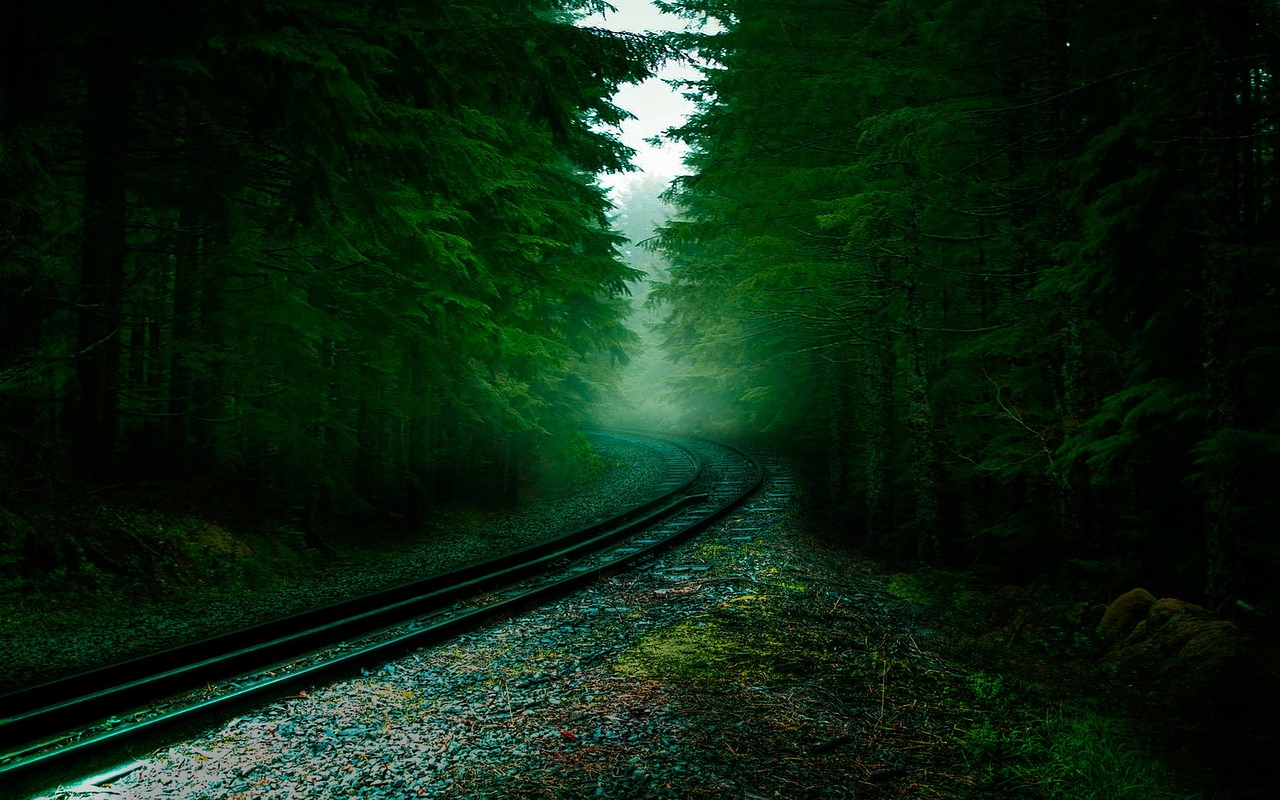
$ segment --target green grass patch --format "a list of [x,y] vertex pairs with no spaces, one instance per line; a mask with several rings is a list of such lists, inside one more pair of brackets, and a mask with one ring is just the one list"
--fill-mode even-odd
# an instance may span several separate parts
[[[1182,789],[1177,772],[1151,754],[1133,724],[1088,709],[1054,714],[1041,719],[1016,715],[1002,720],[999,715],[984,717],[962,731],[960,738],[967,755],[970,770],[981,782],[991,786],[1022,786],[1053,800],[1195,800],[1201,796]],[[975,685],[975,693],[983,695],[991,688],[989,684]]]
[[645,637],[615,662],[614,668],[618,673],[632,677],[700,684],[735,683],[765,683],[778,680],[781,676],[774,663],[776,657],[770,648],[726,629],[715,619],[698,619],[662,629]]

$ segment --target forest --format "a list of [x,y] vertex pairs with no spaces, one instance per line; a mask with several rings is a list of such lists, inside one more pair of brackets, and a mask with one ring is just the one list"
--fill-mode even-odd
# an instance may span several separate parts
[[720,32],[674,38],[711,65],[685,89],[699,102],[699,113],[673,134],[691,146],[690,171],[667,194],[677,211],[658,237],[671,274],[653,293],[669,311],[659,329],[676,363],[677,397],[718,411],[692,418],[710,430],[765,436],[816,459],[823,477],[822,504],[859,547],[888,556],[978,567],[1000,579],[1117,592],[1137,583],[1235,612],[1274,608],[1280,547],[1277,302],[1280,7],[1250,0],[1000,1],[681,0],[663,7],[720,22]]
[[[577,432],[617,399],[622,371],[652,319],[670,370],[671,428],[761,442],[803,458],[820,478],[810,500],[859,547],[879,556],[985,569],[1000,579],[1121,591],[1138,583],[1221,608],[1267,611],[1276,603],[1280,508],[1280,315],[1276,315],[1280,8],[1262,0],[999,0],[680,0],[656,5],[711,28],[662,36],[614,33],[573,24],[599,0],[199,0],[5,3],[0,71],[0,508],[12,511],[151,480],[231,487],[245,502],[314,520],[384,512],[412,521],[459,496],[516,500],[522,481],[582,445]],[[682,86],[699,110],[669,136],[689,145],[688,171],[665,192],[670,216],[646,244],[629,244],[599,174],[629,169],[613,95],[671,58],[697,58],[702,76]],[[631,294],[647,296],[645,316],[632,320]]]
[[620,259],[597,172],[625,169],[627,152],[607,131],[623,113],[610,102],[619,85],[646,77],[665,46],[651,39],[574,26],[577,11],[561,0],[444,2],[90,2],[6,3],[0,22],[5,41],[0,103],[0,507],[159,478],[223,484],[265,508],[300,509],[309,521],[381,510],[416,520],[434,503],[473,494],[514,498],[523,459],[580,428],[583,410],[635,337],[624,327],[626,284],[640,276]]

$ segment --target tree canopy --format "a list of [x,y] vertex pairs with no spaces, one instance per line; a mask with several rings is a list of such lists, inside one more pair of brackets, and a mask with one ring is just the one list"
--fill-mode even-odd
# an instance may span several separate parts
[[674,134],[690,144],[693,174],[672,188],[679,215],[661,234],[672,277],[655,293],[668,307],[664,330],[670,354],[684,362],[685,395],[715,397],[707,428],[768,431],[820,458],[828,479],[830,506],[862,543],[886,553],[994,565],[1018,577],[1100,583],[1117,590],[1140,578],[1221,604],[1274,598],[1276,483],[1280,476],[1276,404],[1277,204],[1277,8],[1266,2],[1063,3],[1047,0],[897,2],[678,0],[666,6],[687,16],[715,18],[721,31],[672,37],[711,61],[703,76],[685,89],[700,99],[699,112]]
[[581,3],[563,0],[192,2],[56,0],[5,5],[0,21],[7,45],[0,83],[0,465],[6,503],[45,490],[50,481],[182,475],[227,477],[282,503],[304,503],[313,513],[386,507],[419,513],[425,503],[469,485],[511,493],[521,454],[541,432],[573,424],[633,335],[623,326],[627,284],[638,276],[620,257],[597,172],[628,169],[629,152],[608,132],[625,114],[610,101],[620,85],[647,77],[666,49],[651,38],[576,26]]

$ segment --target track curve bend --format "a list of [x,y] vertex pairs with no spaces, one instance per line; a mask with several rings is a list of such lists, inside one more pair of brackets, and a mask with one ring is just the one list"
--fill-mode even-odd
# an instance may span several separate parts
[[648,558],[711,524],[758,490],[764,479],[764,468],[741,450],[709,440],[605,430],[600,435],[646,440],[663,449],[667,476],[647,500],[555,539],[418,581],[0,696],[0,782],[32,784],[73,764],[82,771],[164,738],[167,731],[232,713],[248,705],[388,660],[414,648],[480,627],[485,621],[555,597]]

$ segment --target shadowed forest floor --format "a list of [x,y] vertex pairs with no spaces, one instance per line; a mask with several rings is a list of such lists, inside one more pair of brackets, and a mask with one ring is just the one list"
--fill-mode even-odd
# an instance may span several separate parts
[[[419,652],[370,675],[305,692],[233,721],[203,737],[153,754],[142,767],[111,786],[125,797],[283,798],[304,791],[323,797],[359,786],[371,797],[560,798],[1112,798],[1131,800],[1238,800],[1271,797],[1272,777],[1266,773],[1277,737],[1263,712],[1244,718],[1174,707],[1160,685],[1128,685],[1106,665],[1097,626],[1105,606],[1012,587],[984,588],[956,572],[891,570],[834,546],[832,532],[807,522],[794,502],[787,510],[725,524],[668,553],[658,564],[615,576],[548,607],[496,621],[473,636]],[[61,789],[48,796],[67,799],[84,795]]]

